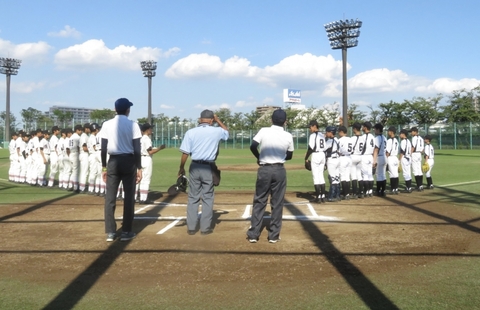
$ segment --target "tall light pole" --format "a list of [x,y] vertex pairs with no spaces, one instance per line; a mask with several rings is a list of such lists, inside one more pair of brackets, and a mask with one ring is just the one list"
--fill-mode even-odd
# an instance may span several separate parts
[[156,73],[155,71],[157,67],[157,63],[156,62],[152,60],[147,60],[149,61],[143,61],[141,62],[141,66],[143,73],[144,77],[148,77],[148,123],[152,124],[152,116],[151,97],[151,93],[152,77],[154,77]]
[[9,141],[10,137],[10,75],[17,75],[21,64],[21,60],[10,58],[0,58],[0,73],[5,74],[6,76],[6,103],[5,126],[5,141]]
[[347,49],[358,45],[358,38],[360,34],[359,28],[362,26],[362,22],[358,20],[349,19],[332,22],[324,25],[327,32],[327,35],[332,49],[342,49],[343,78],[343,103],[342,107],[343,111],[342,115],[343,121],[343,125],[348,128],[348,121],[347,86]]

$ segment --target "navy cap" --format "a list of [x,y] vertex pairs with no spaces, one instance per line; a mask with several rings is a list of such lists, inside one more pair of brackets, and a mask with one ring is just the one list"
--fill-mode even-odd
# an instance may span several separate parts
[[214,114],[213,111],[207,109],[203,111],[202,110],[200,117],[200,118],[207,119],[212,119],[214,118]]
[[330,132],[335,133],[336,131],[336,127],[332,126],[327,126],[326,128],[326,132]]
[[94,131],[100,128],[99,124],[97,123],[93,123],[90,125],[90,129],[93,131]]
[[274,111],[272,115],[272,121],[275,123],[284,123],[286,120],[287,116],[285,111],[281,109],[278,109]]
[[133,103],[128,100],[129,99],[123,98],[121,98],[117,100],[116,99],[115,106],[116,111],[125,111],[131,107],[132,105],[133,107]]

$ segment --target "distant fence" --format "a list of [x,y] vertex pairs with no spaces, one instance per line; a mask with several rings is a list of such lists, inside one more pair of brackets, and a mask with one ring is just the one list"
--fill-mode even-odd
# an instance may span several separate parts
[[[463,123],[437,124],[431,125],[424,125],[418,126],[420,135],[424,136],[428,134],[432,136],[432,145],[437,149],[480,149],[480,124],[472,123]],[[177,122],[160,122],[154,124],[152,139],[154,146],[165,144],[168,148],[179,148],[184,135],[187,130],[195,126],[197,124]],[[222,141],[222,148],[233,148],[238,149],[249,148],[253,138],[259,129],[230,129],[230,138],[226,141]],[[292,134],[296,149],[306,149],[310,133],[308,128],[301,128],[299,129],[287,129]],[[32,128],[39,128],[43,130],[50,130],[53,124],[43,123],[45,124],[34,124]],[[4,128],[0,128],[0,139],[1,145],[7,146],[10,139],[6,139],[5,143],[3,143],[4,133]],[[397,125],[397,135],[402,128],[409,129],[411,126]],[[77,123],[83,124],[90,121],[83,120]],[[386,136],[388,125],[383,131]],[[102,123],[102,121],[94,120],[92,122]],[[351,127],[348,132],[351,134]]]

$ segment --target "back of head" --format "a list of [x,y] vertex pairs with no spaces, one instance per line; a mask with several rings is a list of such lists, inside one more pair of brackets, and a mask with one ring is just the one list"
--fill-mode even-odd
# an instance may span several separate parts
[[285,124],[287,117],[287,115],[285,111],[281,109],[278,109],[274,111],[272,115],[272,122],[273,124],[278,126],[282,126]]

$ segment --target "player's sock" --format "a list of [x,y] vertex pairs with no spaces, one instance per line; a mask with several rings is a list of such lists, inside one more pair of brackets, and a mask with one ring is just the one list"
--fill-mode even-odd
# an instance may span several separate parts
[[356,194],[360,195],[363,194],[364,186],[364,182],[365,181],[361,180],[359,181],[358,182],[358,193]]
[[352,195],[357,195],[358,191],[357,193],[358,189],[358,182],[357,180],[353,180],[351,181],[352,185]]
[[429,187],[433,184],[432,179],[431,177],[428,177],[426,178],[427,182],[427,187]]
[[411,182],[411,180],[407,180],[406,183],[407,190],[408,189],[412,188],[411,187],[412,180]]
[[314,185],[315,191],[315,201],[318,202],[318,199],[321,198],[321,186],[316,184]]
[[324,199],[326,191],[325,188],[325,184],[320,184],[320,186],[321,198]]

